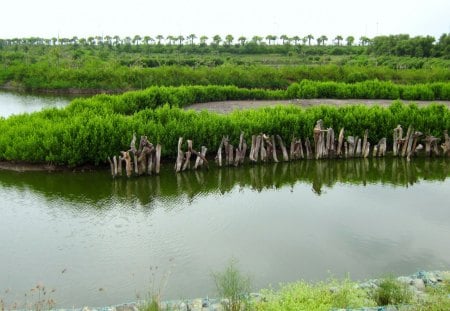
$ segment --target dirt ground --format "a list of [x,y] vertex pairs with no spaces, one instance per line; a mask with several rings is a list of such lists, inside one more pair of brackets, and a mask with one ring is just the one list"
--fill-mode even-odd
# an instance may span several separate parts
[[[237,101],[226,101],[202,103],[186,106],[185,109],[191,109],[199,111],[202,110],[206,110],[219,113],[229,113],[234,110],[239,109],[248,109],[255,108],[278,105],[286,105],[290,104],[303,107],[308,107],[323,104],[336,106],[353,105],[359,104],[389,106],[394,100],[376,100],[354,99],[347,99],[343,100],[339,99],[297,99],[295,100],[259,100]],[[401,101],[404,103],[409,103],[413,102],[418,104],[420,106],[425,106],[434,103],[438,103],[443,104],[450,108],[450,101]]]

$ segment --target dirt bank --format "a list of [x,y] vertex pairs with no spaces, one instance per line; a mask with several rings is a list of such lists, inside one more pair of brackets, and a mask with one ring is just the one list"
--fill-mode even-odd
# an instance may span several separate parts
[[[286,105],[290,104],[302,107],[309,107],[322,104],[334,106],[340,106],[362,104],[370,106],[374,105],[389,106],[394,100],[381,100],[359,99],[344,99],[346,100],[338,99],[296,99],[294,100],[260,100],[238,101],[226,101],[202,103],[186,106],[185,109],[202,110],[206,110],[219,113],[228,113],[234,110],[241,109],[247,109],[271,106],[280,105]],[[438,103],[443,104],[450,108],[450,101],[409,101],[403,100],[402,103],[416,103],[420,106],[425,106],[434,103]]]

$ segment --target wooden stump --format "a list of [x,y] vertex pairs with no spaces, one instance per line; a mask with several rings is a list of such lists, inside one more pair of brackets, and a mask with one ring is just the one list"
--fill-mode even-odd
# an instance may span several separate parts
[[283,161],[287,162],[288,160],[289,162],[289,157],[284,143],[280,135],[276,135],[277,139],[281,149],[283,156]]
[[177,156],[176,162],[175,165],[175,170],[177,173],[181,171],[184,159],[184,155],[181,148],[183,140],[183,137],[179,137],[178,143]]
[[344,128],[341,128],[338,139],[338,142],[336,154],[338,157],[342,157],[342,151],[344,139]]
[[440,145],[443,150],[443,156],[450,156],[450,138],[446,129],[444,132],[444,143]]

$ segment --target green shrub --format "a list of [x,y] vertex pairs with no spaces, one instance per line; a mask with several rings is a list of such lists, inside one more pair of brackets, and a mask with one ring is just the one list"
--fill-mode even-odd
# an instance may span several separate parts
[[391,276],[383,279],[375,290],[372,294],[374,299],[377,303],[378,306],[394,305],[403,304],[407,304],[412,301],[413,295],[410,289],[408,284],[402,283]]
[[248,276],[244,276],[241,271],[237,267],[237,260],[231,259],[226,268],[223,272],[219,272],[213,273],[213,276],[219,297],[227,299],[225,300],[227,301],[223,304],[226,311],[237,311],[245,309],[245,304],[251,290],[250,279]]

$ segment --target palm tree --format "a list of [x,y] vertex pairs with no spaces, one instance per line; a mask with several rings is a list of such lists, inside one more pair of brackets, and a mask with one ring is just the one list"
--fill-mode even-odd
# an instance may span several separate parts
[[308,41],[308,45],[310,46],[311,44],[311,40],[315,39],[314,38],[314,36],[310,34],[305,37]]
[[290,39],[287,35],[283,34],[285,35],[281,35],[280,38],[282,41],[283,46],[284,44],[288,44],[290,43]]
[[83,46],[87,45],[87,40],[84,38],[80,38],[79,40],[79,44],[83,45]]
[[115,45],[119,45],[120,41],[120,36],[116,35],[112,38],[114,39],[114,43]]
[[103,45],[103,37],[101,36],[97,36],[95,37],[97,45]]
[[93,45],[94,43],[95,38],[91,36],[90,35],[87,39],[87,40],[89,44],[89,45]]
[[131,37],[127,36],[124,38],[124,42],[126,45],[130,45],[132,41]]
[[325,41],[329,40],[328,39],[327,36],[323,35],[320,37],[320,39],[322,43],[322,45],[325,45]]
[[338,46],[340,45],[340,41],[344,40],[342,39],[344,38],[340,35],[337,35],[334,40],[336,41]]
[[157,35],[156,38],[158,41],[158,45],[162,44],[161,43],[161,39],[162,40],[165,38],[161,35]]
[[292,37],[292,41],[294,41],[294,43],[296,46],[301,39],[300,37],[296,35],[297,36]]
[[229,35],[226,35],[225,40],[228,46],[231,46],[232,42],[233,42],[234,38],[231,34],[227,34]]
[[184,36],[180,35],[175,38],[179,41],[179,45],[181,46],[183,41],[185,40]]
[[346,38],[347,46],[352,46],[355,40],[356,39],[352,36],[349,36]]
[[257,43],[255,44],[260,44],[263,39],[262,37],[258,36],[253,36],[252,38],[252,42]]
[[273,35],[268,35],[264,38],[268,41],[269,46],[270,44],[271,46],[271,42],[276,40],[277,38],[277,36]]
[[150,40],[153,39],[151,37],[147,35],[148,36],[144,36],[143,39],[143,41],[145,45],[148,45]]
[[142,39],[140,35],[135,35],[132,41],[134,43],[132,44],[139,45],[140,43],[140,42]]
[[105,37],[106,41],[108,45],[112,45],[112,37],[108,35],[106,36]]
[[174,36],[170,35],[169,34],[166,38],[166,41],[167,39],[169,45],[172,45],[175,40],[176,42],[176,38]]
[[316,39],[318,47],[319,46],[320,46],[322,42],[322,41],[321,37],[320,37]]
[[240,36],[238,39],[238,40],[242,46],[245,45],[247,38],[244,36]]
[[213,41],[215,45],[219,45],[222,40],[220,36],[221,35],[216,35],[213,37]]
[[369,38],[365,36],[361,36],[360,38],[360,42],[362,46],[366,46],[365,45],[370,43],[370,39]]
[[203,35],[200,37],[200,44],[202,45],[206,45],[206,42],[209,38],[207,36]]
[[189,39],[191,43],[191,45],[194,45],[194,40],[198,37],[194,34],[189,34],[191,35],[187,36],[187,39]]

